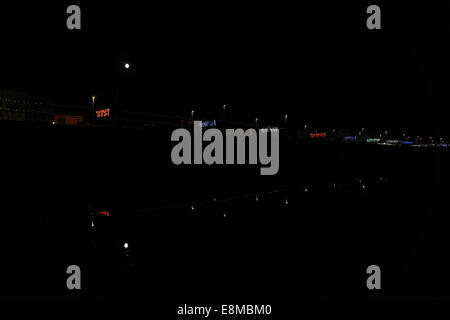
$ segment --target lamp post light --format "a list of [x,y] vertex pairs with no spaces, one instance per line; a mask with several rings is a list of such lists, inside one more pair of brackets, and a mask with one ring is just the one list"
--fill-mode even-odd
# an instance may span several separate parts
[[129,63],[125,63],[124,65],[125,69],[129,69],[130,68],[130,64]]
[[255,119],[255,125],[258,126],[258,120],[259,120],[257,116]]
[[191,110],[191,120],[194,120],[194,110]]
[[286,127],[287,125],[288,113],[287,115],[286,113],[284,117],[285,125]]
[[96,97],[94,96],[92,96],[92,112],[95,113],[95,101]]

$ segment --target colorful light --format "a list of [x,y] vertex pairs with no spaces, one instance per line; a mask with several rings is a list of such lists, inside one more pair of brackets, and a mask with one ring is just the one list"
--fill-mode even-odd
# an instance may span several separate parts
[[202,123],[202,127],[215,127],[216,125],[216,120],[211,120],[213,121],[203,121]]
[[106,109],[97,110],[96,112],[97,118],[102,118],[111,116],[110,115],[110,108],[104,108]]
[[326,137],[327,134],[324,132],[320,133],[310,133],[310,137],[313,138]]
[[109,217],[109,210],[103,210],[101,211],[96,212],[101,215]]

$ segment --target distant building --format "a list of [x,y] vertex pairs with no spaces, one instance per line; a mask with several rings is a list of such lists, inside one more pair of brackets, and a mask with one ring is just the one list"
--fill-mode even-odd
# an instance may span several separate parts
[[55,124],[68,125],[78,125],[83,123],[83,116],[79,115],[59,114],[59,113],[54,115],[54,120]]
[[82,124],[86,118],[87,107],[78,106],[63,106],[41,101],[28,97],[22,93],[8,92],[0,92],[0,120],[15,121],[44,122],[58,124],[73,125]]

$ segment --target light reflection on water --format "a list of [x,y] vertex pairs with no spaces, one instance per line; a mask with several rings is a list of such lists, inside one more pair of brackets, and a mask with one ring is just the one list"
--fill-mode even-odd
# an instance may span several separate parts
[[[270,265],[268,272],[270,281],[277,281],[278,277],[295,277],[304,264],[312,264],[306,270],[320,269],[320,261],[329,262],[355,252],[352,248],[360,242],[371,243],[369,236],[372,232],[379,231],[380,224],[373,225],[373,218],[377,213],[377,219],[389,221],[389,228],[383,231],[383,236],[392,240],[394,227],[403,222],[402,217],[383,216],[383,207],[392,201],[392,190],[398,190],[397,185],[391,186],[387,178],[377,176],[371,179],[365,177],[348,181],[330,180],[320,184],[300,183],[294,188],[277,188],[240,195],[226,196],[214,194],[207,200],[193,199],[185,204],[169,205],[147,209],[135,208],[116,208],[109,206],[90,208],[86,217],[89,222],[89,241],[83,246],[85,234],[77,227],[83,225],[86,231],[86,224],[68,223],[65,228],[76,229],[77,238],[71,239],[74,248],[79,248],[81,257],[90,270],[109,270],[110,274],[125,277],[124,283],[128,283],[130,274],[139,279],[145,275],[147,270],[154,270],[153,280],[162,282],[158,288],[167,286],[170,282],[191,288],[187,282],[193,269],[203,270],[203,264],[211,265],[212,271],[202,271],[205,275],[197,275],[198,281],[207,287],[208,272],[227,274],[229,266],[233,266],[233,275],[240,279],[247,279],[247,270],[252,263],[258,266]],[[168,260],[173,264],[172,279],[167,278]],[[243,285],[230,282],[222,285],[239,287]],[[417,223],[417,218],[408,221],[413,227]],[[373,247],[374,252],[381,254],[381,248]],[[382,250],[395,250],[391,248],[383,246]],[[365,233],[358,228],[365,225]],[[280,261],[276,265],[269,261]],[[57,223],[55,229],[62,228]]]
[[153,208],[145,210],[136,210],[136,208],[120,209],[109,208],[103,207],[92,211],[89,217],[90,221],[90,228],[93,230],[96,224],[96,219],[101,219],[100,225],[107,228],[114,225],[120,229],[120,223],[125,221],[132,224],[137,224],[140,218],[144,216],[148,217],[154,214],[159,217],[163,211],[167,211],[173,215],[174,221],[189,212],[195,212],[196,216],[201,217],[214,217],[216,212],[220,212],[223,218],[229,218],[229,211],[247,211],[261,210],[261,208],[270,208],[275,215],[277,209],[284,209],[288,208],[293,211],[297,209],[302,209],[319,207],[338,196],[347,196],[354,197],[355,201],[359,196],[359,191],[367,192],[369,183],[374,186],[370,189],[378,195],[386,184],[387,179],[381,176],[371,180],[360,177],[356,178],[353,183],[333,181],[322,186],[316,186],[316,191],[313,192],[311,185],[305,185],[296,189],[276,189],[238,196],[234,196],[226,198],[219,195],[215,195],[209,200],[194,200],[185,205],[167,206],[163,208]]

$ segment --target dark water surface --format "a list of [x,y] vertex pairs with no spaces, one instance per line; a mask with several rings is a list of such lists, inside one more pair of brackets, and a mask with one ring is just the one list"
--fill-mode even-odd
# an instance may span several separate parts
[[[301,141],[284,137],[281,141],[280,170],[278,176],[259,176],[259,166],[203,167],[175,167],[170,160],[170,131],[156,129],[141,131],[127,129],[63,127],[33,127],[9,124],[1,132],[15,138],[6,148],[12,160],[6,173],[10,175],[4,200],[9,206],[2,212],[6,219],[2,229],[6,240],[3,266],[8,274],[3,294],[12,297],[65,298],[82,298],[86,297],[212,299],[237,298],[378,298],[449,297],[446,289],[447,246],[448,152],[444,150]],[[366,286],[366,267],[373,264],[380,265],[382,272],[382,292],[369,292]],[[74,293],[66,289],[66,267],[73,264],[80,265],[82,272],[82,290]]]

